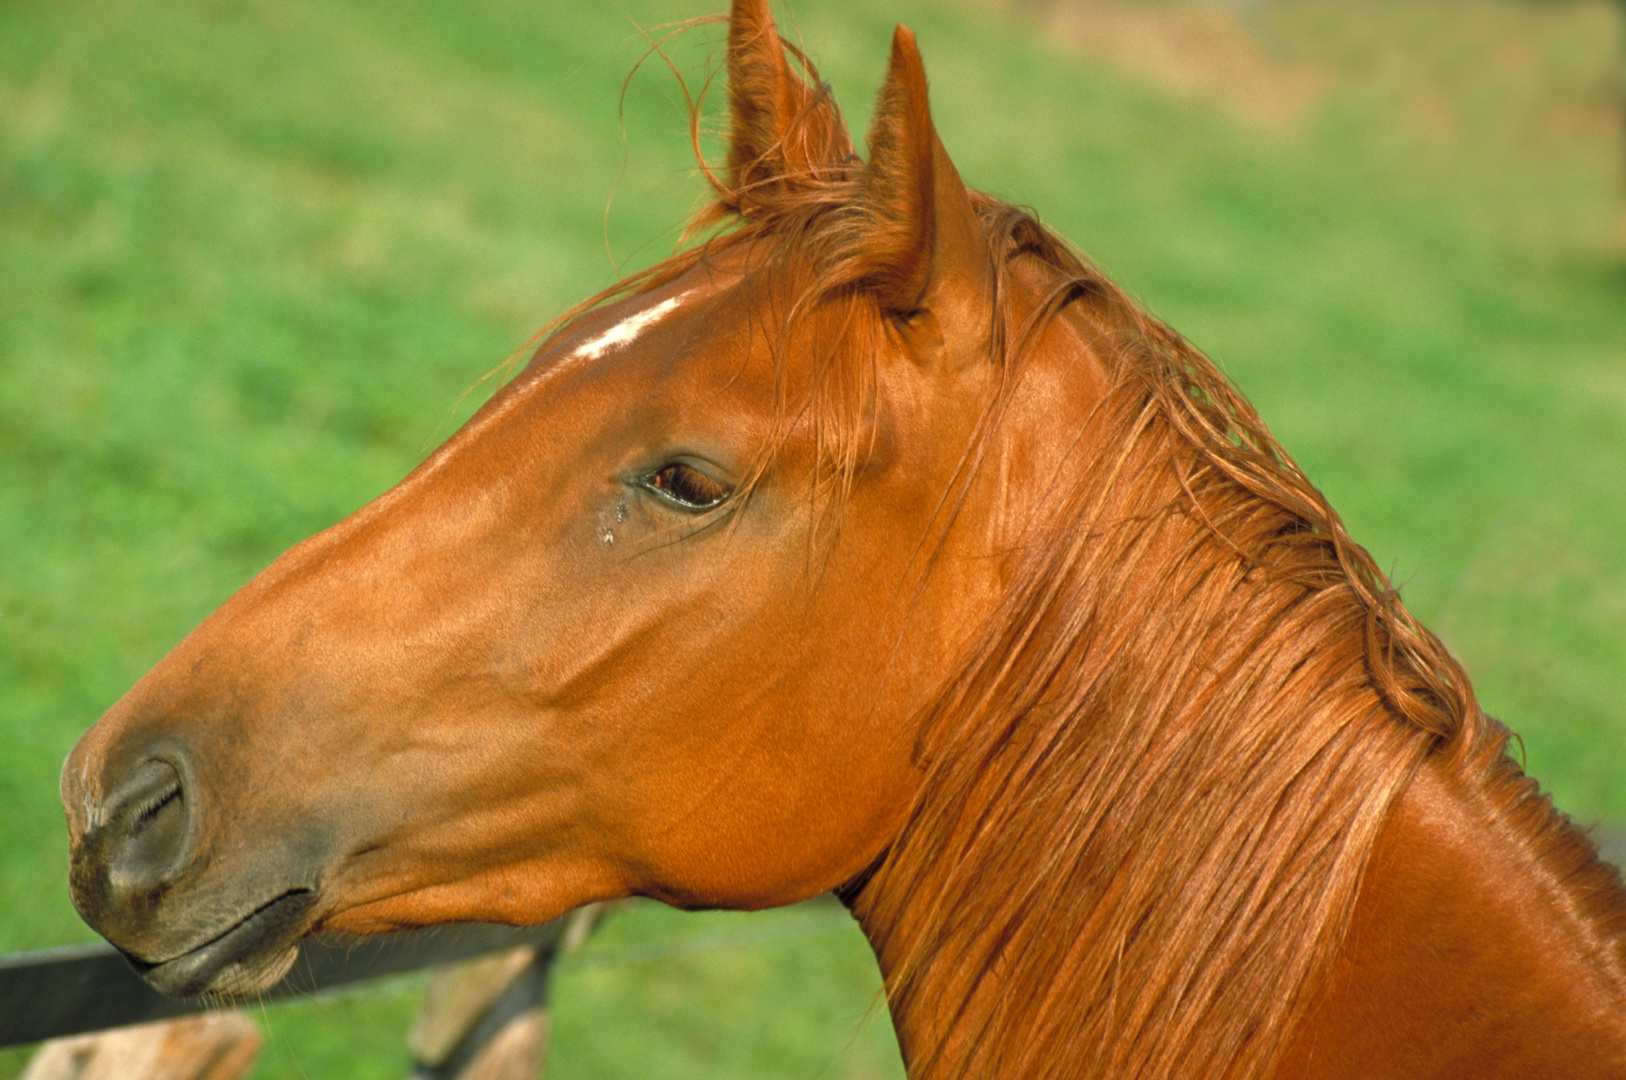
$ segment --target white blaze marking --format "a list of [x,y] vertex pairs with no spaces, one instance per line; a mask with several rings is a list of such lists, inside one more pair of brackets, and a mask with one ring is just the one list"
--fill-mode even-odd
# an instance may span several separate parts
[[[545,368],[533,384],[522,393],[511,395],[477,421],[472,420],[465,428],[429,457],[414,478],[420,484],[441,469],[449,458],[451,446],[464,444],[477,433],[491,427],[534,396],[538,387],[580,362],[596,360],[610,350],[631,343],[647,328],[667,315],[697,290],[691,289],[631,315],[577,347],[558,361]],[[393,491],[380,498],[391,498]]]
[[596,360],[612,349],[631,343],[646,329],[676,308],[688,294],[684,293],[667,299],[644,310],[629,316],[619,323],[574,349],[570,355],[572,360]]

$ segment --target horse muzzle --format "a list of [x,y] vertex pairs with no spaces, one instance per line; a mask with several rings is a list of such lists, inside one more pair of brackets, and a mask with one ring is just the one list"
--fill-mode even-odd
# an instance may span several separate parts
[[[222,853],[206,840],[201,792],[187,753],[167,739],[132,756],[134,765],[124,769],[117,754],[99,754],[82,742],[65,762],[62,790],[70,831],[70,893],[83,919],[123,953],[146,980],[162,992],[176,996],[253,994],[277,982],[294,962],[298,943],[314,921],[320,893],[315,883],[318,863],[297,850],[308,845],[274,844],[269,851],[250,852],[241,843]],[[225,863],[253,862],[250,873],[221,873]]]

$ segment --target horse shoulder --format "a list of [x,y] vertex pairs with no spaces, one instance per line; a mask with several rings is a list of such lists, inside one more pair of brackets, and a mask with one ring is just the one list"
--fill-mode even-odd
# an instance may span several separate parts
[[[1546,822],[1546,853],[1489,797],[1433,759],[1420,770],[1380,835],[1362,885],[1346,943],[1319,1002],[1295,1039],[1278,1077],[1352,1078],[1499,1077],[1626,1077],[1626,942],[1621,932],[1626,900],[1619,878],[1585,849],[1552,854],[1552,845],[1586,845],[1565,819]],[[1553,814],[1543,797],[1537,810]]]

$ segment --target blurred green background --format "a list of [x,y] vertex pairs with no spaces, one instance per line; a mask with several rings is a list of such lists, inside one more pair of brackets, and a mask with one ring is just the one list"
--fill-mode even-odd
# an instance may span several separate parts
[[[0,9],[0,953],[89,939],[67,901],[56,771],[77,734],[192,626],[281,550],[351,511],[403,475],[490,391],[478,381],[561,308],[667,251],[703,190],[688,152],[681,96],[659,62],[621,86],[645,46],[636,29],[708,12],[692,2],[548,3],[505,0],[7,0]],[[1514,0],[938,3],[801,1],[779,9],[782,30],[806,42],[861,132],[896,20],[919,32],[940,129],[968,182],[1033,207],[1227,369],[1428,621],[1464,659],[1487,707],[1523,734],[1530,767],[1580,819],[1626,822],[1626,68],[1619,4]],[[899,1075],[871,958],[845,913],[828,905],[754,915],[683,915],[646,904],[618,914],[559,975],[552,1077],[858,1077]],[[342,998],[266,1009],[261,1077],[394,1077],[407,1069],[403,1037],[424,985],[420,975]],[[715,27],[673,43],[673,59],[696,73],[719,56]],[[22,1068],[22,1051],[1,1051],[0,1078]]]

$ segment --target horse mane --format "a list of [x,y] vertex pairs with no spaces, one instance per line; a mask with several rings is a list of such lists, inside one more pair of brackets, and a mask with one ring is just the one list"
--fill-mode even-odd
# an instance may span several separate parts
[[[961,495],[999,426],[1003,404],[1051,322],[1073,318],[1109,373],[1106,399],[1079,423],[1076,447],[1017,549],[1003,595],[956,673],[921,711],[916,752],[924,777],[900,833],[871,871],[843,892],[863,921],[906,925],[885,988],[895,1010],[928,996],[952,1017],[953,1040],[916,1050],[911,1076],[1214,1076],[1243,1080],[1270,1074],[1341,946],[1372,847],[1395,802],[1430,755],[1477,784],[1511,842],[1523,845],[1535,867],[1572,892],[1601,944],[1626,932],[1617,876],[1506,755],[1507,732],[1482,713],[1460,664],[1407,610],[1386,577],[1228,379],[1201,352],[1144,310],[1028,210],[972,193],[998,278],[990,361],[1002,368],[1001,389],[961,462]],[[815,91],[785,138],[825,146],[820,165],[791,176],[734,161],[724,177],[698,156],[699,102],[691,101],[697,158],[715,196],[684,235],[705,238],[568,311],[555,328],[612,298],[660,287],[725,251],[744,251],[776,300],[782,343],[804,322],[821,322],[812,388],[780,412],[820,422],[820,466],[840,493],[861,461],[876,334],[885,316],[867,295],[866,222],[849,211],[862,169],[812,64],[792,48]],[[999,301],[1021,259],[1047,268],[1051,289],[1024,325],[1006,325]],[[1084,446],[1115,448],[1106,459],[1085,460]]]
[[977,201],[991,248],[1002,260],[1037,259],[1054,275],[1048,303],[1008,335],[1006,388],[1015,384],[1039,329],[1055,318],[1075,318],[1110,375],[1105,400],[1079,422],[1079,439],[1054,488],[1034,507],[1003,595],[959,669],[921,715],[918,751],[925,777],[900,834],[852,899],[865,921],[909,927],[892,958],[886,992],[897,1008],[925,995],[948,1003],[956,1040],[925,1049],[911,1076],[1270,1076],[1340,950],[1377,834],[1425,758],[1440,764],[1478,804],[1479,813],[1583,929],[1595,962],[1626,990],[1626,898],[1617,872],[1506,753],[1510,733],[1482,712],[1461,665],[1407,610],[1388,580],[1234,386],[1197,349],[1141,308],[1026,211],[984,198]]

